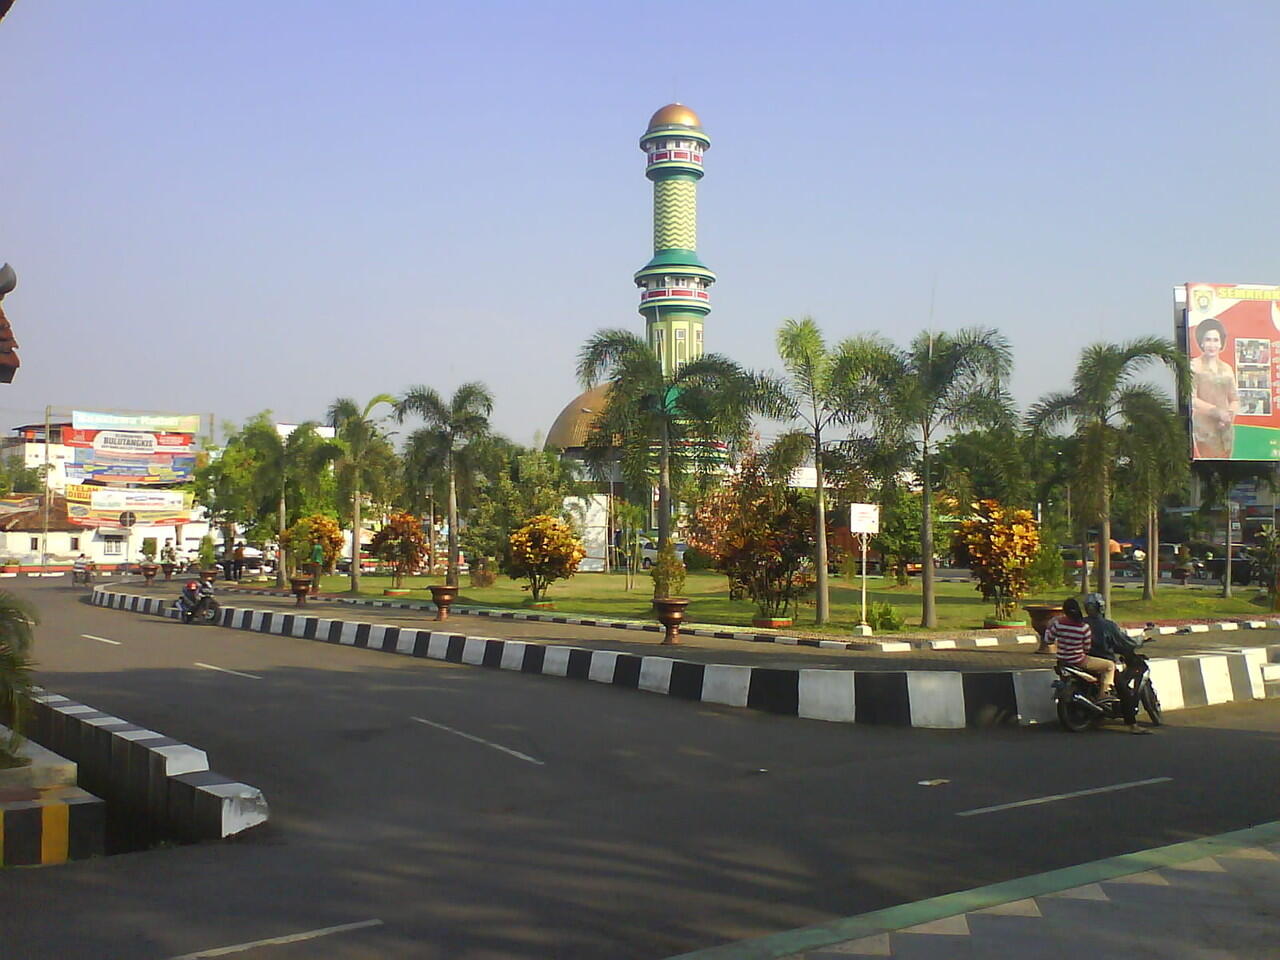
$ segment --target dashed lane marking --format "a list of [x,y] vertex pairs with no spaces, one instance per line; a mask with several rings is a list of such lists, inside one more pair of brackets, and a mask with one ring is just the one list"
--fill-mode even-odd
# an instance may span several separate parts
[[495,749],[524,761],[537,765],[545,765],[544,762],[521,752],[450,727],[421,717],[411,716],[411,720],[458,736],[463,738]]
[[206,663],[200,662],[195,662],[194,665],[202,668],[230,674],[251,679],[259,680],[263,679],[261,676],[243,672]]
[[1172,781],[1172,777],[1159,777],[1042,797],[959,812],[955,815],[965,817],[1002,811],[1015,808],[1031,806],[1080,797],[1111,792]]
[[300,933],[248,942],[191,953],[171,958],[171,960],[198,960],[223,956],[253,949],[263,946],[287,944],[370,927],[383,925],[381,919],[371,919],[363,921],[317,929]]
[[113,640],[108,638],[92,635],[85,634],[80,637],[112,645],[122,645],[122,641]]

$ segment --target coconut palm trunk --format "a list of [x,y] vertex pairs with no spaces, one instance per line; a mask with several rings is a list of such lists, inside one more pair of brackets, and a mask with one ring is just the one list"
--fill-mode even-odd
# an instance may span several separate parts
[[455,587],[459,585],[460,573],[458,559],[459,544],[458,529],[458,507],[456,473],[451,459],[449,466],[448,528],[448,550],[446,583]]
[[[360,486],[357,482],[352,489],[352,508],[351,512],[352,530],[352,554],[350,576],[350,589],[353,594],[358,593],[360,589],[361,561],[361,527],[362,523],[361,512],[361,495]],[[316,577],[320,576],[317,570]]]
[[829,603],[828,568],[828,547],[826,535],[826,513],[821,430],[814,429],[814,454],[816,487],[815,506],[816,576],[816,608],[815,613],[816,623],[820,625],[828,622],[830,618]]
[[286,564],[285,557],[284,533],[287,528],[287,518],[286,499],[283,487],[282,487],[278,503],[278,551],[276,577],[276,584],[277,588],[283,588],[285,581],[285,568]]
[[922,505],[921,541],[922,555],[921,559],[922,593],[922,627],[932,628],[937,626],[936,599],[934,594],[933,545],[933,516],[931,463],[929,437],[927,424],[922,430]]
[[658,523],[659,551],[663,550],[671,540],[671,468],[670,437],[668,423],[664,418],[660,429]]
[[1106,609],[1110,610],[1111,590],[1110,561],[1111,527],[1111,496],[1112,478],[1109,466],[1104,466],[1102,476],[1099,554],[1097,585],[1097,592],[1101,594],[1106,605]]

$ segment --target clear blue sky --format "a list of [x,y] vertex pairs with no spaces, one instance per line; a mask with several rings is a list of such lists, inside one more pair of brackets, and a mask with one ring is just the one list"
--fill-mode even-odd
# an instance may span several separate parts
[[1024,403],[1066,384],[1079,344],[1171,332],[1171,285],[1188,280],[1278,282],[1280,3],[1205,3],[741,3],[247,2],[19,0],[0,26],[0,260],[13,262],[21,282],[4,304],[22,345],[17,381],[0,389],[0,426],[38,416],[45,405],[190,410],[237,421],[265,407],[287,421],[319,416],[332,398],[482,380],[496,393],[496,428],[529,443],[575,394],[574,356],[588,334],[606,325],[643,329],[631,275],[650,256],[650,194],[637,141],[652,110],[676,98],[698,110],[713,141],[700,191],[700,254],[718,274],[706,344],[756,368],[773,364],[773,334],[782,317],[812,313],[832,339],[872,330],[903,341],[925,326],[996,325],[1016,344],[1015,396]]

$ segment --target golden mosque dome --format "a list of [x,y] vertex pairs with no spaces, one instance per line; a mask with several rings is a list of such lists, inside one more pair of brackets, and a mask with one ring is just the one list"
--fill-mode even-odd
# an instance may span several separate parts
[[701,121],[697,114],[690,108],[680,103],[673,103],[660,108],[652,117],[649,123],[649,129],[654,129],[662,126],[677,125],[701,129]]
[[585,446],[590,429],[594,421],[603,411],[607,403],[607,396],[610,385],[606,382],[582,393],[567,405],[557,417],[545,439],[543,446],[545,450],[580,448]]

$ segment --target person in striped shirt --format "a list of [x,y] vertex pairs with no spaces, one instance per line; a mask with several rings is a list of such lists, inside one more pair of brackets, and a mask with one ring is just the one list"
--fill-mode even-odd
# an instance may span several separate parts
[[1089,655],[1092,644],[1091,628],[1085,621],[1078,601],[1072,596],[1063,602],[1063,615],[1053,620],[1046,629],[1044,639],[1047,644],[1055,644],[1057,661],[1087,671],[1100,678],[1100,697],[1114,697],[1114,681],[1116,666],[1113,661]]

